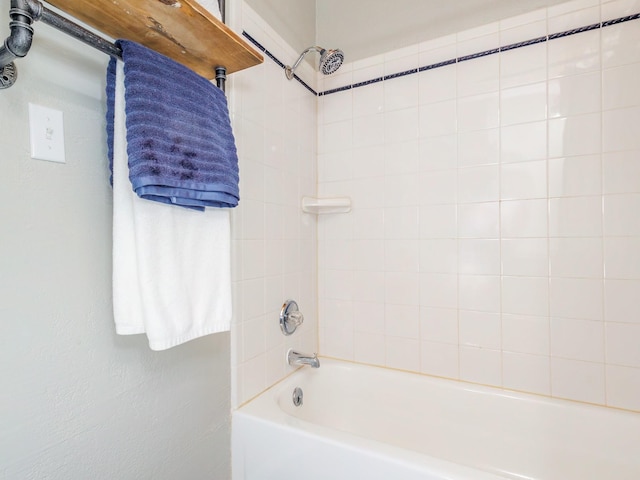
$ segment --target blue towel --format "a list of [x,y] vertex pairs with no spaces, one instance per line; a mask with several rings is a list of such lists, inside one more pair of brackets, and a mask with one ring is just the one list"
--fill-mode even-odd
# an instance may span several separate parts
[[[186,67],[152,50],[131,41],[120,40],[116,43],[122,48],[125,76],[126,123],[127,131],[129,174],[133,189],[140,198],[202,210],[206,207],[236,207],[239,200],[237,153],[225,95],[219,88]],[[111,58],[107,71],[107,127],[109,163],[112,172],[113,156],[113,127],[116,60]]]

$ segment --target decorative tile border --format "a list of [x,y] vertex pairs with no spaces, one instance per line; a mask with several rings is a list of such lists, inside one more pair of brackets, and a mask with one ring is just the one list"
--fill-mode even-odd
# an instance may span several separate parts
[[[640,19],[640,13],[626,16],[569,30],[539,37],[529,40],[508,45],[493,49],[459,57],[436,63],[408,70],[379,77],[373,79],[320,92],[315,91],[294,73],[294,78],[313,94],[317,96],[323,96],[348,90],[425,71],[490,55],[557,39],[626,22]],[[274,56],[246,32],[243,31],[243,35],[253,44],[270,58],[274,60],[283,70],[286,66]]]

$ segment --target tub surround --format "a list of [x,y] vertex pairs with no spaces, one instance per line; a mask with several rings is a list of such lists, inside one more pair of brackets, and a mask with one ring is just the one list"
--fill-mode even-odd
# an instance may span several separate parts
[[354,208],[347,215],[318,217],[320,353],[332,357],[626,409],[640,411],[640,313],[634,301],[640,291],[640,232],[636,227],[640,212],[638,174],[640,99],[633,81],[640,73],[639,2],[583,0],[568,3],[349,64],[331,77],[319,77],[318,197],[351,196]]

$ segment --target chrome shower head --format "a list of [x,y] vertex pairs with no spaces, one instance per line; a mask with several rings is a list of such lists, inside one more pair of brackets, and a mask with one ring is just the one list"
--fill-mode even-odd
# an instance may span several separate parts
[[285,66],[285,74],[289,80],[293,79],[295,70],[299,65],[304,57],[311,51],[315,51],[321,54],[318,69],[325,75],[331,74],[338,70],[344,60],[344,53],[339,49],[333,49],[327,50],[318,46],[314,46],[306,49],[299,57],[296,61],[293,66]]

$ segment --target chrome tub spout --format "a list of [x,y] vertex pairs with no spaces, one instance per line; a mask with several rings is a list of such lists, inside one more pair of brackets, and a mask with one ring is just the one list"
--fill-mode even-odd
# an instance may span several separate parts
[[320,362],[316,354],[310,355],[305,354],[289,349],[287,353],[287,361],[290,366],[308,365],[314,368],[320,368]]

